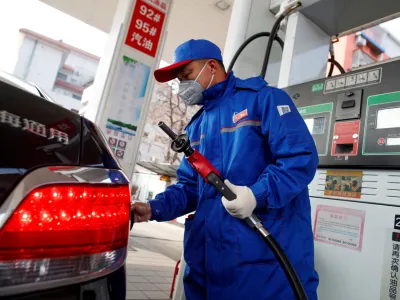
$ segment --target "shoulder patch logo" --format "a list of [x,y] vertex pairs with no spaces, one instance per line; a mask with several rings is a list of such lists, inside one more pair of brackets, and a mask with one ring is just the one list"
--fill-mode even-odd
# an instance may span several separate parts
[[282,116],[283,115],[291,112],[290,107],[287,105],[280,105],[282,106],[277,106],[278,111],[280,116]]
[[238,113],[234,113],[232,119],[234,124],[235,123],[236,123],[244,118],[248,116],[248,110],[246,109],[244,110],[243,111]]

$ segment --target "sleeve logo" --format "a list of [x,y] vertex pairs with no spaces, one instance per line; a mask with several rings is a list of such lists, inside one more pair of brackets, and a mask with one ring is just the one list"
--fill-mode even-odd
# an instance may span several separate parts
[[278,111],[280,116],[282,116],[283,115],[291,112],[290,107],[287,105],[280,105],[282,106],[277,106]]

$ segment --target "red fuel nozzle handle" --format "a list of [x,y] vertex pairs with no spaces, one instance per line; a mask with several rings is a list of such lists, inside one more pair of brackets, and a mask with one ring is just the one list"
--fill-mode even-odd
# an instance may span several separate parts
[[207,182],[214,186],[226,199],[230,201],[236,199],[236,195],[226,186],[217,169],[202,155],[196,150],[190,155],[186,158],[192,166],[201,177]]
[[159,122],[158,125],[173,141],[171,145],[172,150],[176,152],[184,152],[185,155],[188,161],[198,174],[208,183],[214,186],[226,199],[230,201],[236,199],[236,195],[225,185],[224,181],[219,173],[215,167],[202,155],[197,151],[190,146],[190,142],[186,134],[176,135],[164,122]]

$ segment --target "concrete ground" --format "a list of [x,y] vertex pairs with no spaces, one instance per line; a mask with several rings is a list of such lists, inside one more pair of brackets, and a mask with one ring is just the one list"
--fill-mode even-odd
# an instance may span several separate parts
[[169,299],[170,292],[176,264],[180,258],[182,250],[183,236],[183,228],[180,226],[164,223],[149,222],[145,223],[135,224],[131,232],[129,249],[127,261],[127,300],[139,300],[158,299],[163,300]]

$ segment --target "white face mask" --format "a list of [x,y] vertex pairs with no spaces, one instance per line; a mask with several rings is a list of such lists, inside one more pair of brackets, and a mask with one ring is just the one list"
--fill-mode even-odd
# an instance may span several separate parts
[[[208,61],[203,67],[197,76],[195,80],[189,80],[180,82],[179,87],[178,97],[188,105],[199,105],[202,103],[203,97],[202,92],[203,94],[204,88],[197,81],[199,77],[207,65]],[[210,86],[213,80],[214,76],[212,73],[212,77],[206,89],[208,89]]]

